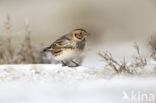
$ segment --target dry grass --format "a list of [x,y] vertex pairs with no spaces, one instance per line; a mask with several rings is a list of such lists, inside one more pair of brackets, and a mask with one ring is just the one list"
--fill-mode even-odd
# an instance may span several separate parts
[[136,71],[136,69],[139,67],[140,68],[145,68],[143,67],[147,65],[147,60],[145,56],[140,53],[140,49],[138,44],[135,42],[134,43],[134,47],[136,51],[137,55],[135,56],[134,56],[133,60],[135,61],[131,62],[132,63],[128,65],[126,62],[125,58],[123,58],[123,59],[120,63],[119,61],[114,59],[111,53],[107,52],[109,51],[103,52],[99,52],[98,54],[103,60],[106,64],[106,66],[110,67],[114,72],[115,74],[119,74],[123,73],[126,74],[124,73],[128,74],[126,73],[131,74],[136,74],[137,69]]
[[131,73],[127,65],[126,64],[125,58],[122,59],[124,60],[120,63],[112,57],[111,52],[110,54],[107,50],[106,52],[99,52],[98,54],[104,61],[105,63],[106,61],[106,66],[107,66],[111,67],[114,71],[114,72],[118,74],[123,72],[130,73],[131,75]]
[[[27,64],[46,63],[50,63],[50,61],[44,61],[43,58],[46,55],[42,53],[40,49],[39,49],[34,45],[32,44],[30,35],[31,33],[30,26],[28,20],[26,21],[24,30],[25,36],[24,40],[22,42],[18,42],[15,46],[12,35],[14,32],[13,28],[10,22],[10,16],[7,15],[3,26],[3,32],[1,28],[0,35],[0,64]],[[5,37],[2,37],[2,35],[5,35]],[[39,48],[43,48],[42,46]],[[23,35],[22,33],[21,35]]]
[[147,65],[147,60],[145,56],[141,54],[139,46],[136,41],[135,43],[134,41],[134,47],[137,53],[137,54],[138,55],[134,56],[134,62],[135,60],[134,65],[136,67],[140,66],[138,67],[145,67],[143,66]]
[[151,36],[151,39],[149,40],[149,44],[151,51],[150,49],[151,55],[149,56],[155,60],[156,60],[156,36]]

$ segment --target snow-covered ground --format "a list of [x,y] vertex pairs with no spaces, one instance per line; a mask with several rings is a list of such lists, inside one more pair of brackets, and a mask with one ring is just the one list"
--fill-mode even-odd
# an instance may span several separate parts
[[[128,74],[112,75],[112,69],[106,66],[104,62],[99,61],[103,59],[96,54],[100,49],[101,51],[106,50],[111,51],[112,55],[117,61],[121,61],[124,55],[129,66],[133,61],[132,56],[137,53],[133,47],[133,42],[130,43],[126,43],[111,45],[106,44],[103,48],[101,47],[96,47],[99,49],[90,50],[83,61],[82,66],[78,67],[66,67],[68,66],[63,67],[59,64],[30,64],[26,65],[22,64],[18,65],[0,65],[0,103],[156,103],[156,61],[152,60],[151,58],[147,58],[147,64],[143,68],[139,67],[132,67],[132,69],[135,69],[137,73],[132,75]],[[144,49],[141,48],[141,53],[146,54]],[[124,50],[123,52],[123,48],[127,48]]]
[[[81,67],[83,66],[70,68],[68,67],[62,67],[59,63],[58,65],[50,64],[45,65],[45,64],[31,64],[29,65],[1,65],[0,68],[0,103],[136,103],[156,103],[156,79],[154,75],[150,76],[151,70],[148,74],[149,76],[142,77],[136,76],[127,76],[121,75],[110,77],[105,68],[95,68]],[[145,68],[152,68],[156,65],[153,63]],[[128,99],[123,99],[128,97]]]

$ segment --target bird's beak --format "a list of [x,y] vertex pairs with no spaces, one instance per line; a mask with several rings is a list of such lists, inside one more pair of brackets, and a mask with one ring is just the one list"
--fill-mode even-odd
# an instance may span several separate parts
[[91,35],[89,33],[85,33],[86,38],[87,37]]

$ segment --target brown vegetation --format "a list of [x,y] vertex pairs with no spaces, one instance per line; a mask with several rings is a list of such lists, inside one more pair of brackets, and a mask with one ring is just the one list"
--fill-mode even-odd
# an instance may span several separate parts
[[147,60],[145,56],[141,54],[139,46],[135,41],[134,43],[134,47],[136,51],[137,55],[135,55],[133,59],[134,61],[130,63],[132,64],[127,64],[125,59],[125,57],[121,63],[114,59],[111,53],[107,52],[109,51],[103,52],[99,52],[98,54],[103,60],[106,64],[106,66],[111,67],[115,74],[124,73],[132,74],[136,74],[137,68],[142,68],[143,70],[144,66],[148,65],[147,64]]
[[[17,45],[13,44],[14,41],[13,40],[12,33],[13,35],[14,31],[10,22],[10,17],[7,15],[6,19],[3,26],[2,25],[3,30],[3,32],[1,28],[0,35],[0,64],[27,64],[46,63],[50,63],[50,61],[44,61],[43,58],[46,55],[42,53],[40,49],[39,49],[31,42],[31,38],[30,36],[31,32],[29,23],[30,22],[26,21],[24,30],[25,36],[24,40],[22,42],[18,42]],[[2,35],[5,35],[3,38]],[[39,47],[42,48],[42,46]]]

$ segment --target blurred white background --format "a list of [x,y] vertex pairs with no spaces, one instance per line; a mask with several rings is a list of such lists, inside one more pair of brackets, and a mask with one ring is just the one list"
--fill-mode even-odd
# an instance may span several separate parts
[[[93,44],[101,42],[103,43],[107,42],[109,43],[123,41],[138,39],[142,39],[150,37],[152,34],[156,33],[156,4],[155,0],[97,0],[57,0],[4,0],[0,0],[0,23],[3,23],[6,14],[9,14],[11,17],[11,22],[15,29],[21,29],[24,25],[25,18],[29,18],[32,31],[32,37],[35,43],[43,43],[48,44],[50,43],[60,36],[71,31],[76,28],[83,28],[92,34],[90,41],[94,42]],[[23,36],[18,33],[15,37]],[[94,41],[97,40],[98,42]]]

